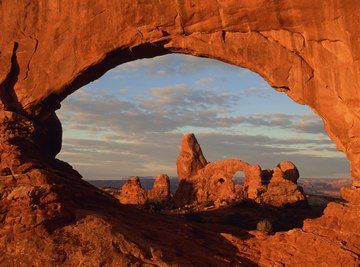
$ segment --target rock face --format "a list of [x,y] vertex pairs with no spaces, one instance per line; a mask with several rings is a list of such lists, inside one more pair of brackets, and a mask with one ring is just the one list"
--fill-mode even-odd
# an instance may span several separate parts
[[180,147],[180,152],[177,159],[177,171],[180,182],[185,179],[185,180],[197,174],[198,171],[206,166],[207,162],[205,158],[202,153],[201,147],[200,147],[194,134],[185,134],[182,138],[181,149]]
[[[302,188],[298,186],[296,182],[299,177],[299,173],[296,167],[293,163],[289,162],[282,162],[271,171],[266,170],[264,175],[262,171],[262,177],[266,177],[266,179],[263,179],[262,185],[256,190],[255,188],[252,190],[260,192],[258,196],[253,196],[256,202],[268,204],[274,206],[280,207],[293,204],[300,205],[306,205],[307,201]],[[269,172],[272,175],[269,178]]]
[[[177,162],[177,166],[182,168],[178,173],[187,173],[185,178],[179,178],[179,186],[174,196],[175,205],[180,206],[195,203],[202,203],[210,201],[215,202],[232,202],[240,199],[249,198],[254,200],[259,203],[280,207],[291,204],[306,204],[306,198],[302,190],[297,184],[299,173],[295,165],[291,162],[281,162],[272,170],[262,170],[259,165],[251,165],[240,160],[228,160],[213,162],[208,164],[201,168],[195,168],[192,166],[198,166],[198,157],[184,157],[184,155],[196,155],[201,149],[197,141],[195,146],[184,146],[184,140],[196,140],[195,136],[191,134],[184,135]],[[237,189],[233,181],[233,176],[241,170],[245,175],[244,186],[237,185]],[[185,164],[180,160],[185,159]]]
[[286,162],[282,162],[277,165],[278,169],[279,167],[280,169],[283,174],[283,178],[284,178],[296,184],[299,177],[299,172],[295,165],[291,162],[287,161]]
[[161,174],[155,178],[154,184],[152,189],[148,191],[142,188],[139,177],[137,176],[131,178],[122,186],[118,196],[117,197],[121,204],[139,205],[143,205],[148,202],[164,202],[168,200],[170,196],[170,182],[169,177],[165,174]]
[[142,187],[138,176],[137,176],[130,178],[122,187],[117,198],[119,199],[120,203],[124,204],[141,205],[146,203],[148,197],[147,196],[147,192]]
[[170,180],[167,174],[161,174],[155,178],[154,184],[152,189],[148,191],[148,201],[155,202],[162,202],[167,201],[170,197]]
[[[343,1],[259,0],[199,1],[126,1],[104,0],[87,2],[66,0],[54,1],[37,0],[25,1],[2,0],[0,4],[0,136],[0,243],[1,249],[0,264],[6,266],[28,266],[77,265],[90,261],[97,265],[131,265],[136,259],[144,264],[173,264],[192,265],[194,256],[205,265],[234,265],[247,259],[265,266],[274,265],[285,262],[289,265],[358,266],[358,231],[348,225],[356,225],[359,212],[360,162],[360,122],[359,95],[360,79],[359,20],[360,2],[355,0]],[[119,64],[141,58],[156,56],[174,52],[209,57],[247,68],[258,73],[275,89],[285,93],[296,102],[307,105],[323,119],[325,129],[338,148],[349,158],[354,189],[342,191],[349,203],[334,207],[311,227],[311,232],[300,230],[279,234],[265,240],[249,239],[245,247],[252,247],[243,254],[244,243],[229,239],[232,244],[240,244],[238,251],[244,257],[235,259],[228,253],[236,248],[210,238],[206,251],[190,230],[177,225],[185,237],[193,237],[190,243],[184,240],[179,244],[182,234],[161,232],[162,238],[153,237],[156,241],[150,241],[145,238],[147,232],[156,232],[158,228],[136,223],[139,217],[102,192],[82,181],[81,176],[67,164],[54,158],[61,146],[61,125],[54,113],[65,97]],[[172,250],[173,241],[183,248],[184,255]],[[171,253],[166,253],[173,261],[160,256],[159,247]],[[159,219],[156,223],[164,229],[173,229]],[[89,252],[95,247],[101,248],[96,255]],[[302,250],[295,251],[298,244],[303,244]],[[203,255],[215,255],[210,260]],[[264,248],[257,251],[256,246]]]
[[[234,183],[232,179],[235,173],[239,171],[246,171],[249,166],[248,163],[237,160],[223,160],[225,161],[214,162],[210,163],[203,168],[198,170],[194,175],[189,177],[186,179],[179,179],[179,186],[174,197],[175,205],[182,206],[196,202],[200,203],[208,201],[229,201],[241,196],[242,193],[236,194]],[[178,166],[182,166],[178,159],[177,164]],[[181,150],[179,154],[183,154]],[[191,164],[187,165],[191,167]]]
[[1,97],[2,109],[25,115],[37,123],[50,117],[64,98],[85,84],[99,77],[108,70],[119,64],[139,58],[155,56],[173,52],[184,53],[213,58],[256,71],[276,90],[284,92],[296,102],[310,106],[323,119],[326,130],[339,149],[345,152],[350,161],[354,185],[360,185],[359,129],[360,125],[357,104],[359,97],[355,92],[360,83],[358,74],[360,53],[358,47],[357,15],[360,5],[356,0],[338,2],[335,6],[322,1],[306,2],[298,0],[292,1],[272,1],[265,5],[260,1],[254,2],[233,0],[221,3],[212,0],[205,3],[179,3],[175,1],[128,4],[110,0],[106,0],[78,5],[69,0],[65,0],[49,5],[43,0],[32,1],[26,6],[16,6],[12,0],[4,0],[1,4],[1,12],[12,16],[2,16],[0,23],[2,30],[0,62],[0,89],[5,92]]

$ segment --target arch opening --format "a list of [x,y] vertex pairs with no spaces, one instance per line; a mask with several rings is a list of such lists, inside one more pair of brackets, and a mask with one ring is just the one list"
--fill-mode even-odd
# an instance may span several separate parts
[[235,173],[232,179],[235,185],[237,185],[244,186],[244,182],[245,174],[243,171],[239,171]]
[[[212,160],[218,160],[226,158],[240,158],[253,164],[258,163],[265,168],[271,168],[281,161],[291,160],[300,165],[300,171],[305,170],[301,177],[330,176],[320,172],[310,173],[319,170],[319,164],[314,164],[314,159],[320,160],[320,165],[329,167],[329,159],[335,163],[330,166],[336,166],[335,162],[341,157],[334,150],[322,129],[322,123],[308,110],[287,100],[287,96],[273,91],[261,77],[245,69],[211,60],[175,54],[123,64],[104,75],[107,80],[98,80],[91,84],[84,90],[80,90],[73,96],[63,103],[64,109],[60,111],[60,117],[64,122],[65,134],[73,143],[64,141],[65,160],[72,162],[84,174],[86,179],[117,179],[137,175],[149,177],[165,172],[172,177],[176,176],[175,161],[178,152],[176,144],[180,141],[181,133],[194,132],[199,135]],[[155,155],[156,148],[151,148],[150,143],[157,144],[162,143],[167,145],[158,148],[158,153],[165,159],[162,164],[156,160],[139,168],[139,163],[145,162],[147,158],[156,159]],[[77,163],[81,151],[86,152],[85,161]],[[271,111],[272,102],[281,97],[276,109]],[[100,172],[101,166],[108,170],[114,170],[106,175]],[[148,153],[143,155],[140,148],[141,144],[145,146]],[[136,169],[124,173],[119,172],[126,168],[129,170],[129,165]],[[96,147],[107,155],[90,151]],[[252,84],[243,80],[247,76],[254,80]],[[122,152],[117,161],[115,149]],[[85,133],[85,141],[76,137]],[[92,158],[92,154],[98,154],[98,159]],[[159,136],[161,132],[165,133],[166,138]],[[187,74],[190,78],[185,82],[183,81]],[[346,166],[346,161],[342,160],[342,167]],[[224,82],[229,89],[223,90]],[[172,152],[165,151],[172,146]],[[132,146],[137,148],[125,151]],[[71,131],[66,132],[70,125]],[[131,83],[130,75],[134,77]],[[129,157],[134,162],[128,162]],[[234,111],[234,107],[241,109]],[[227,71],[232,74],[223,74]],[[99,159],[105,159],[105,163]]]

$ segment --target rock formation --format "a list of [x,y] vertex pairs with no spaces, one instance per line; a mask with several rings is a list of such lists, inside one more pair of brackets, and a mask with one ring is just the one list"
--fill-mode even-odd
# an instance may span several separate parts
[[156,177],[154,183],[153,188],[148,191],[142,188],[141,183],[138,176],[132,177],[121,187],[119,194],[117,197],[121,204],[142,205],[148,202],[160,202],[158,203],[164,202],[168,200],[170,196],[170,182],[169,178],[165,173]]
[[[249,164],[238,160],[225,160],[223,161],[210,163],[186,179],[179,179],[179,186],[175,194],[174,199],[176,206],[183,206],[187,204],[191,204],[195,202],[200,203],[208,201],[228,201],[236,199],[240,194],[236,195],[235,186],[232,180],[235,173],[239,171],[244,171],[248,169]],[[177,166],[183,166],[178,157]],[[188,167],[192,165],[188,163]],[[183,153],[181,150],[180,155]]]
[[[280,264],[299,265],[358,266],[359,250],[358,231],[353,227],[358,225],[360,185],[360,134],[359,97],[360,77],[359,22],[360,2],[355,0],[343,1],[261,0],[197,1],[119,1],[111,0],[87,1],[24,1],[2,0],[0,4],[0,136],[0,225],[0,264],[6,266],[26,266],[79,265],[84,262],[91,262],[95,265],[129,265],[137,261],[146,264],[164,264],[194,265],[195,261],[207,265],[229,265],[257,263],[264,266]],[[156,56],[174,52],[209,57],[247,68],[258,73],[275,89],[285,93],[296,102],[310,106],[323,120],[325,129],[340,151],[345,153],[350,162],[353,188],[341,191],[348,204],[329,205],[325,215],[314,224],[305,224],[304,229],[278,234],[267,239],[251,238],[245,242],[225,234],[220,235],[227,242],[208,236],[206,250],[194,233],[181,224],[170,223],[162,218],[156,225],[172,232],[161,231],[161,235],[152,235],[152,240],[146,239],[146,233],[159,231],[156,227],[138,223],[139,215],[120,205],[112,198],[81,180],[81,176],[67,164],[54,158],[61,148],[61,125],[55,114],[64,98],[119,64],[141,58]],[[174,242],[183,249],[182,255],[172,249]],[[141,215],[142,220],[157,220],[149,215]],[[172,231],[174,224],[179,232]],[[210,260],[207,255],[215,255]],[[94,247],[99,248],[94,254]]]
[[[240,160],[228,160],[213,162],[208,164],[201,168],[197,164],[199,157],[184,157],[184,155],[196,155],[201,148],[193,134],[186,134],[183,138],[177,162],[178,169],[178,173],[186,173],[187,177],[179,178],[179,187],[175,194],[174,200],[176,206],[182,206],[195,203],[202,203],[210,201],[217,202],[232,202],[240,199],[249,198],[254,200],[259,203],[280,207],[290,204],[306,204],[306,198],[302,190],[297,184],[299,173],[295,165],[290,162],[281,162],[272,170],[262,170],[259,165],[251,165]],[[236,189],[232,177],[241,170],[245,175],[243,188],[238,184]],[[183,146],[190,138],[196,141],[196,146]],[[180,160],[185,159],[184,163]],[[204,158],[202,153],[200,157]],[[192,164],[191,160],[195,161]],[[197,166],[197,168],[192,167]]]
[[124,204],[141,205],[146,203],[148,197],[147,196],[147,192],[142,187],[138,176],[136,176],[129,179],[128,180],[122,187],[117,198],[119,199],[120,203]]
[[163,202],[169,200],[170,196],[170,180],[167,174],[161,174],[155,178],[154,184],[152,189],[148,191],[148,201],[153,202]]
[[[253,195],[253,198],[256,202],[268,204],[274,206],[280,207],[293,204],[302,205],[306,205],[306,198],[302,189],[302,188],[297,185],[297,181],[299,177],[299,173],[296,167],[293,163],[289,162],[282,162],[277,166],[272,171],[266,170],[262,173],[262,184],[257,191],[259,192],[258,196]],[[246,187],[249,185],[245,184],[243,185]]]
[[180,147],[180,152],[177,159],[177,171],[180,182],[185,179],[185,180],[197,174],[198,171],[206,166],[207,162],[204,156],[203,156],[201,148],[197,141],[196,137],[192,134],[185,134],[182,138],[181,149]]

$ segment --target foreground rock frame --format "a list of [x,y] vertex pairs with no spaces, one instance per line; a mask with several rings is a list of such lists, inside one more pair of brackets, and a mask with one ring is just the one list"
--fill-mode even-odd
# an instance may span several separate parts
[[[357,0],[336,2],[288,0],[280,1],[174,1],[69,1],[17,1],[5,0],[0,3],[0,27],[2,31],[0,38],[0,169],[0,245],[2,249],[0,263],[7,266],[48,265],[78,265],[86,260],[94,265],[129,264],[133,263],[194,265],[206,263],[219,265],[250,264],[269,265],[277,263],[312,265],[320,263],[351,266],[359,263],[360,245],[360,139],[359,93],[360,81],[359,17],[360,4]],[[240,238],[224,232],[215,237],[210,233],[202,233],[215,244],[207,247],[215,257],[208,259],[195,230],[177,222],[179,232],[175,234],[158,230],[175,224],[168,220],[137,212],[120,205],[117,201],[81,180],[81,176],[67,164],[54,158],[61,148],[61,125],[55,113],[64,98],[82,86],[98,78],[108,70],[122,63],[141,58],[163,55],[170,53],[183,53],[217,59],[258,72],[274,89],[285,93],[296,102],[307,105],[323,119],[325,129],[338,148],[345,153],[350,162],[353,188],[343,188],[342,193],[348,204],[331,203],[321,218],[304,222],[303,228],[267,237]],[[184,253],[180,254],[172,248],[174,240],[181,240]],[[140,218],[156,221],[156,226],[135,223]],[[152,238],[147,237],[146,232],[155,233]]]

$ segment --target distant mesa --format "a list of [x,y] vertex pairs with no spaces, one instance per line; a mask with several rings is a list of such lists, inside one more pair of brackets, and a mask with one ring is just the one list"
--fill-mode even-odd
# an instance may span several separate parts
[[[123,186],[120,191],[118,198],[122,204],[142,205],[148,202],[159,202],[172,201],[175,207],[182,207],[192,205],[200,205],[204,203],[214,203],[215,207],[225,206],[246,199],[251,199],[260,204],[265,204],[277,207],[296,204],[306,205],[307,203],[304,193],[301,187],[296,184],[299,177],[299,171],[293,163],[288,161],[281,162],[272,170],[262,170],[259,165],[253,165],[237,159],[232,159],[208,163],[203,154],[200,146],[194,134],[185,134],[182,139],[181,147],[177,160],[177,168],[179,185],[173,197],[170,193],[170,186],[169,177],[165,174],[156,177],[153,189],[147,191],[142,188],[138,177],[131,178]],[[245,175],[244,185],[235,184],[233,180],[234,175],[241,170]]]

